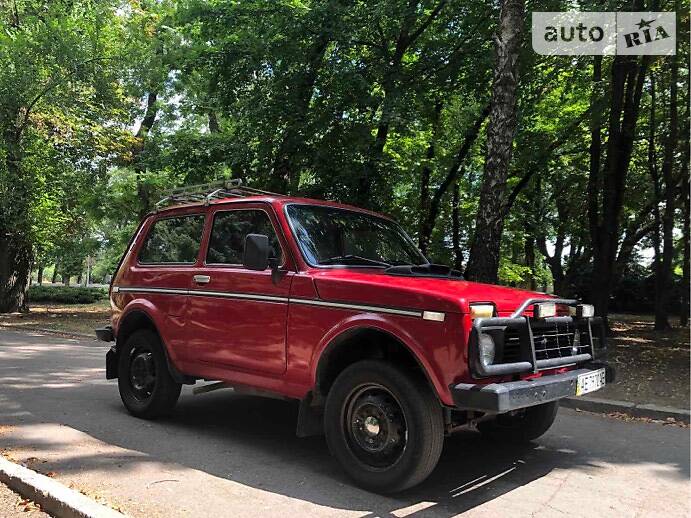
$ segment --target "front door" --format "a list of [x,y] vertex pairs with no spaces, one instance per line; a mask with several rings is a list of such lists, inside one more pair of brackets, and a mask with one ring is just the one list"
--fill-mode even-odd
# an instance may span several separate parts
[[217,366],[227,366],[238,370],[278,374],[286,370],[286,330],[290,284],[293,273],[284,273],[274,280],[270,270],[259,272],[245,269],[242,264],[246,234],[263,234],[268,236],[275,255],[282,266],[287,263],[286,249],[276,231],[277,227],[271,206],[256,203],[231,208],[219,207],[212,214],[203,265],[195,270],[190,286],[189,309],[186,325],[186,360]]

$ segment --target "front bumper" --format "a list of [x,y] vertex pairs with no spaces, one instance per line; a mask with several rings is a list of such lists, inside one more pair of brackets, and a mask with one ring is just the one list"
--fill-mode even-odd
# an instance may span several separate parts
[[480,384],[473,384],[461,383],[451,387],[455,407],[460,410],[472,410],[487,413],[502,413],[545,403],[575,395],[578,376],[602,368],[606,369],[606,383],[614,382],[614,369],[605,363],[593,362],[585,367],[560,374],[548,375],[529,380],[523,380],[500,383]]

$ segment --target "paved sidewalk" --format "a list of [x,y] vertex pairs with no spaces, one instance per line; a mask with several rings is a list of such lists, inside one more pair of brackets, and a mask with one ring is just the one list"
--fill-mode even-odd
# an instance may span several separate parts
[[49,518],[49,515],[41,511],[39,507],[32,502],[28,501],[11,490],[0,482],[0,515],[3,518]]
[[485,442],[476,434],[464,433],[447,440],[439,467],[423,485],[395,497],[382,497],[353,487],[328,453],[323,438],[295,438],[296,404],[236,395],[227,390],[193,397],[186,388],[176,414],[165,421],[147,422],[131,418],[121,406],[114,383],[103,380],[103,343],[0,330],[0,446],[12,457],[41,472],[52,472],[56,479],[135,517],[230,516],[391,516],[448,517],[463,514],[467,516],[584,516],[656,516],[662,508],[667,516],[687,517],[689,501],[689,451],[688,428],[625,421],[563,409],[552,430],[536,443],[523,449]]

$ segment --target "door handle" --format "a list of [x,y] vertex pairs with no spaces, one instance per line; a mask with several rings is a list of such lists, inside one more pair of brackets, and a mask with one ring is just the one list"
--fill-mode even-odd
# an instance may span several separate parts
[[194,275],[193,278],[194,282],[198,283],[199,284],[207,284],[211,281],[211,277],[207,275]]

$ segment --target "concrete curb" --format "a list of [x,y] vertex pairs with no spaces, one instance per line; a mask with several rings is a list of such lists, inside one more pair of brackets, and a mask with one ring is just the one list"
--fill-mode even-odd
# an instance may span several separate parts
[[39,504],[44,511],[58,518],[125,518],[123,514],[100,504],[80,493],[48,477],[27,468],[11,462],[0,456],[0,481],[19,494]]
[[691,413],[687,410],[675,408],[660,406],[652,404],[642,404],[623,401],[595,398],[570,397],[561,400],[560,404],[565,407],[599,413],[609,413],[620,412],[635,417],[663,420],[670,418],[688,424],[691,420]]

